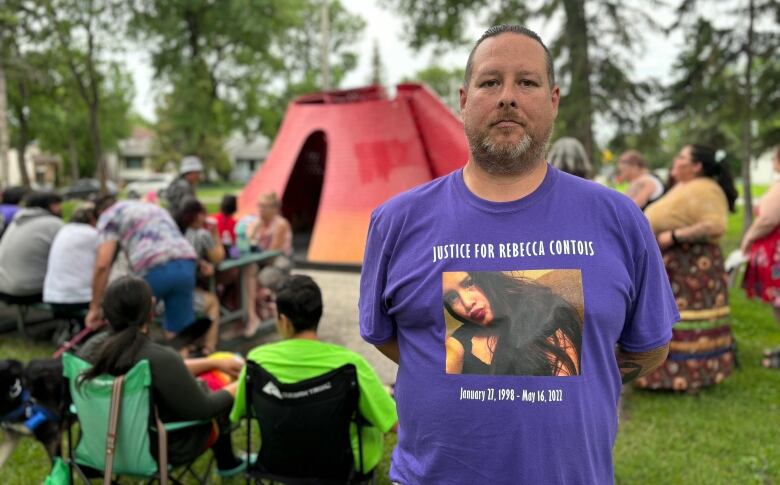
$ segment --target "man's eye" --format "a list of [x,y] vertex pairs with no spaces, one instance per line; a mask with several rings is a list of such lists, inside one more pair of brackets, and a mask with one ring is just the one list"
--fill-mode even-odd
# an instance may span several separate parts
[[497,80],[485,80],[487,81],[483,81],[480,85],[482,87],[493,87],[497,85],[499,85],[498,84]]
[[528,79],[524,79],[520,81],[520,85],[524,87],[529,87],[536,86],[536,82],[532,80]]

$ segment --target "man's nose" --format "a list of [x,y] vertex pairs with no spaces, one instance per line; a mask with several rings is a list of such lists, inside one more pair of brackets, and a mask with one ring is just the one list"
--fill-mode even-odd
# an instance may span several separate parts
[[498,108],[517,108],[517,101],[516,94],[514,90],[514,85],[511,83],[504,83],[498,102]]

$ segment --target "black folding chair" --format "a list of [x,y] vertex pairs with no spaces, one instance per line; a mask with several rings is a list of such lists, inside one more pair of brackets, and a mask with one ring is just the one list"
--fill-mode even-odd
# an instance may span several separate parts
[[[366,483],[373,479],[373,473],[364,474],[361,434],[361,424],[358,409],[359,390],[356,370],[353,364],[348,364],[320,376],[291,384],[283,384],[257,363],[248,361],[246,375],[247,451],[251,450],[251,421],[258,420],[262,444],[256,461],[247,470],[247,483],[253,480],[291,485],[338,484]],[[355,470],[355,462],[350,440],[350,425],[356,423],[359,446],[359,469]]]

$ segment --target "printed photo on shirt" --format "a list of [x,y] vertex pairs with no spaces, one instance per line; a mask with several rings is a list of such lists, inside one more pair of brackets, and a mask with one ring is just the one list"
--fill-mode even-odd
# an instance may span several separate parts
[[534,376],[574,376],[580,374],[584,311],[581,270],[557,270],[497,271],[490,272],[458,271],[442,273],[442,292],[446,331],[445,343],[446,355],[445,372],[451,374],[519,375]]

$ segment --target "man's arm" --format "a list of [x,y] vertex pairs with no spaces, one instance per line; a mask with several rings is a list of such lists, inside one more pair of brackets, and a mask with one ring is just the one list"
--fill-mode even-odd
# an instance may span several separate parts
[[627,352],[618,346],[616,350],[616,358],[620,371],[623,384],[629,383],[639,377],[647,375],[664,362],[668,354],[669,348],[669,343],[657,348],[643,352]]
[[88,327],[94,330],[102,326],[103,322],[101,307],[103,294],[109,278],[111,268],[117,248],[117,241],[107,241],[100,244],[98,248],[93,277],[92,290],[92,298],[87,316],[85,322]]
[[378,350],[388,358],[397,364],[399,364],[400,358],[400,352],[397,340],[394,336],[392,339],[384,343],[375,345]]

